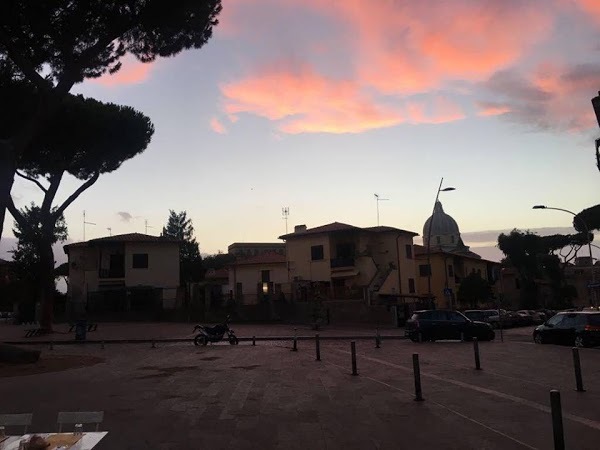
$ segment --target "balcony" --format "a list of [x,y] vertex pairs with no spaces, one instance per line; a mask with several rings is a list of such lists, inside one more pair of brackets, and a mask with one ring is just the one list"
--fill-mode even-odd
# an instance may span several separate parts
[[347,257],[343,258],[332,258],[330,261],[330,268],[333,269],[352,267],[354,267],[355,263],[355,259],[352,257]]
[[123,278],[125,277],[125,273],[124,268],[113,268],[105,269],[107,268],[103,268],[99,269],[99,278],[101,279],[112,278]]

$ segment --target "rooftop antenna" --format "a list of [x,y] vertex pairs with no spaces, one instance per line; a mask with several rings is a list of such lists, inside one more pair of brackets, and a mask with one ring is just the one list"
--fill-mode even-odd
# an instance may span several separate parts
[[386,198],[382,198],[376,193],[375,192],[374,196],[376,200],[377,208],[377,226],[380,226],[379,203],[381,201],[386,201],[390,200]]
[[282,207],[282,217],[285,221],[286,235],[288,232],[288,221],[289,211],[289,207]]
[[148,228],[153,228],[153,226],[148,225],[148,221],[149,220],[145,219],[145,234],[148,234]]
[[109,231],[109,236],[112,236],[112,228],[110,227],[105,228]]
[[86,221],[86,213],[84,209],[83,214],[83,241],[85,242],[86,240],[85,235],[86,229],[86,225],[96,225],[96,223],[94,223]]

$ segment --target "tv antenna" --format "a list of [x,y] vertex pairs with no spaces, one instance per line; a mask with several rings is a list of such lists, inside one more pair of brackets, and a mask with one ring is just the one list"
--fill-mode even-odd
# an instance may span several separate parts
[[285,221],[285,223],[286,235],[288,232],[288,221],[289,211],[289,207],[282,207],[282,217]]
[[376,193],[375,192],[374,196],[376,200],[377,208],[377,226],[381,225],[380,224],[379,203],[381,201],[386,201],[390,200],[386,198],[382,198]]
[[148,221],[149,220],[145,219],[145,234],[148,234],[148,228],[154,228],[153,226],[149,225],[148,226]]
[[109,236],[112,236],[112,228],[110,227],[105,228],[109,231]]
[[83,240],[85,243],[86,237],[85,239],[86,225],[96,225],[96,223],[86,221],[86,212],[84,209],[83,214]]

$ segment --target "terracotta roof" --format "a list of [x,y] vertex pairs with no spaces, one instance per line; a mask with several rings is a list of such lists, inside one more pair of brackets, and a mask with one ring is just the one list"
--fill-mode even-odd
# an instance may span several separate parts
[[93,239],[87,241],[74,243],[66,245],[63,248],[66,254],[69,248],[90,246],[101,243],[126,243],[133,242],[156,243],[172,242],[177,243],[181,241],[166,237],[149,235],[138,233],[130,233],[126,234],[109,236]]
[[412,232],[396,228],[384,226],[368,227],[363,228],[339,222],[334,222],[326,225],[308,229],[304,230],[306,231],[295,232],[280,236],[279,239],[286,239],[304,236],[305,235],[324,233],[328,233],[344,231],[355,231],[378,232],[388,232],[392,231],[396,232],[407,233],[416,236],[419,234]]
[[272,252],[266,252],[257,255],[246,258],[236,260],[232,265],[239,265],[262,264],[267,264],[286,263],[286,256],[278,253]]

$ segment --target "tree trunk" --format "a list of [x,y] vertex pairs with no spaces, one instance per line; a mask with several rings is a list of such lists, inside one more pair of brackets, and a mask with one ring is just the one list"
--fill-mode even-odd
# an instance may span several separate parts
[[12,144],[6,140],[0,140],[0,239],[1,241],[6,210],[10,197],[10,193],[13,185],[15,172],[16,170],[13,148]]
[[54,256],[52,246],[52,239],[47,236],[45,236],[39,246],[39,253],[40,257],[38,286],[39,292],[39,300],[41,304],[41,318],[40,322],[41,328],[52,333],[53,312],[55,292],[54,261]]

